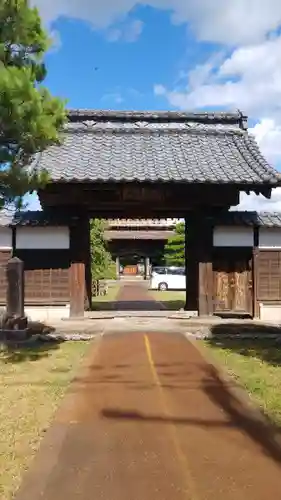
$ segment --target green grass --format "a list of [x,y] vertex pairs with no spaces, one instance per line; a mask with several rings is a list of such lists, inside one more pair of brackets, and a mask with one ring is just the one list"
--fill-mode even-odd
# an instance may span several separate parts
[[0,469],[0,500],[11,500],[14,492],[19,486],[23,473],[28,467],[39,446],[44,431],[49,425],[70,381],[73,377],[89,345],[88,343],[70,342],[52,345],[47,344],[37,349],[0,350],[0,434],[1,438]]
[[163,304],[166,309],[171,310],[179,310],[185,307],[185,291],[158,291],[150,290],[149,293],[152,298],[157,301]]
[[208,349],[211,349],[217,361],[224,366],[229,374],[237,380],[248,392],[251,398],[274,423],[281,425],[281,346],[270,340],[249,340],[223,339],[219,341],[212,340],[204,343]]

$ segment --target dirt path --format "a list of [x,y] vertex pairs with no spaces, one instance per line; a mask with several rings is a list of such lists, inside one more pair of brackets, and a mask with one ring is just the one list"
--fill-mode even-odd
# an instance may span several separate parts
[[72,404],[60,411],[55,426],[50,431],[30,473],[23,484],[18,500],[144,500],[266,500],[277,498],[281,488],[281,454],[276,450],[265,431],[252,422],[241,404],[231,396],[227,385],[219,376],[216,370],[203,359],[197,349],[183,337],[173,334],[136,334],[108,335],[93,346],[87,373],[78,378],[72,388]]
[[164,306],[160,302],[156,302],[149,294],[147,287],[147,282],[128,282],[122,284],[115,303],[114,308],[121,311],[128,311],[132,310],[137,311],[150,311],[163,310]]

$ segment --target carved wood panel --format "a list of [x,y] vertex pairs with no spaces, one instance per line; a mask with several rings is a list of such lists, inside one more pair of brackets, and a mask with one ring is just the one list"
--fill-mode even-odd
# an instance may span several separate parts
[[232,277],[233,289],[232,310],[239,312],[239,311],[246,312],[249,310],[249,301],[250,299],[249,294],[251,287],[250,270],[246,268],[240,268],[238,271],[234,272]]
[[221,255],[215,260],[214,267],[214,294],[215,306],[214,308],[216,312],[247,313],[252,314],[252,306],[253,302],[251,258],[247,255],[236,257],[234,253],[225,251],[225,255]]
[[215,273],[215,310],[220,311],[226,311],[230,310],[231,306],[230,295],[229,274],[226,268],[225,270],[217,271]]

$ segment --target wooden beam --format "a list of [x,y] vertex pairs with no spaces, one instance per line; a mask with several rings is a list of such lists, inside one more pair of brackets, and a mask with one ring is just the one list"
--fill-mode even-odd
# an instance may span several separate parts
[[60,206],[66,207],[70,198],[73,205],[81,208],[96,216],[107,217],[151,217],[154,213],[156,217],[176,215],[183,216],[189,211],[198,210],[207,211],[212,207],[228,207],[239,203],[239,190],[237,186],[221,185],[196,185],[168,183],[159,183],[151,184],[145,183],[109,184],[84,184],[50,184],[43,190],[39,190],[39,197],[43,206],[48,207]]
[[255,318],[259,318],[260,316],[260,312],[258,298],[258,276],[259,254],[259,227],[254,227],[254,242],[252,256],[252,297],[253,317]]

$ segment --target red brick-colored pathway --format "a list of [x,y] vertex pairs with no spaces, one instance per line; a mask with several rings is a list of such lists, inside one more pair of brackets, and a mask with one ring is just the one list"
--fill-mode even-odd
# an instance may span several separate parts
[[114,309],[122,311],[130,310],[139,311],[150,311],[161,310],[165,308],[161,303],[154,300],[150,294],[149,296],[148,286],[147,282],[133,282],[129,282],[121,283],[121,287],[114,305]]
[[137,334],[107,335],[93,345],[88,370],[73,383],[71,398],[58,414],[56,422],[43,443],[30,474],[26,478],[17,500],[144,500],[266,500],[279,498],[281,490],[281,454],[262,425],[254,422],[239,400],[234,397],[227,382],[221,379],[215,368],[204,360],[198,350],[182,336],[167,334]]

